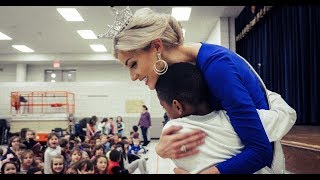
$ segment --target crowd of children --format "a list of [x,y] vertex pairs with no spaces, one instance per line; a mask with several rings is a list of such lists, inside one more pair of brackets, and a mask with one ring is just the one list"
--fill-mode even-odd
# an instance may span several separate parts
[[[88,122],[89,130],[82,134],[76,133],[63,135],[53,132],[49,134],[46,144],[41,144],[35,140],[36,132],[26,128],[22,129],[19,136],[13,136],[9,139],[8,148],[2,150],[0,147],[0,158],[1,174],[129,174],[134,173],[138,168],[141,174],[147,174],[148,172],[146,165],[147,158],[143,158],[141,155],[147,152],[140,144],[138,129],[135,125],[128,137],[123,135],[124,124],[121,117],[117,117],[117,125],[108,125],[108,119],[103,119],[98,127],[97,131],[90,125],[95,125],[97,118],[93,115]],[[119,132],[115,134],[115,129]]]

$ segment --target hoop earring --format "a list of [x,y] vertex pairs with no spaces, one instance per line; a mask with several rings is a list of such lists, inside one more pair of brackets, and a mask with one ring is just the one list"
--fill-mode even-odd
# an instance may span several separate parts
[[[168,70],[168,66],[167,62],[161,59],[161,55],[159,51],[157,54],[157,56],[158,60],[156,61],[153,67],[154,72],[159,75],[163,75]],[[158,67],[155,66],[159,63],[164,63],[164,68],[160,70],[156,68]]]

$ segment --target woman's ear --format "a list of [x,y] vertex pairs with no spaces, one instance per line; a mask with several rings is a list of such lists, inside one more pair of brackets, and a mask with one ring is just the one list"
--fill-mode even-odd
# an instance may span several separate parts
[[174,99],[173,102],[173,107],[177,114],[178,113],[180,115],[184,114],[183,113],[183,107],[181,103],[177,100]]
[[162,52],[163,46],[162,40],[158,38],[158,39],[153,40],[151,43],[151,48],[154,49],[152,48],[156,49],[157,52]]

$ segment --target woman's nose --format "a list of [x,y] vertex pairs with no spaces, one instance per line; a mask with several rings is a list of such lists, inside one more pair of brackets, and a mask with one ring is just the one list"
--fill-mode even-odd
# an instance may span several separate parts
[[138,79],[138,75],[136,73],[132,72],[130,72],[132,82],[133,81],[134,81]]

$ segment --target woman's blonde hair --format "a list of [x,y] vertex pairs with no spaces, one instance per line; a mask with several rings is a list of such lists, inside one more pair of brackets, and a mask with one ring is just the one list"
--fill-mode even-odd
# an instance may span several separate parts
[[113,53],[116,58],[118,57],[118,51],[131,51],[140,50],[148,48],[151,42],[156,39],[160,38],[166,48],[168,48],[182,44],[184,40],[181,24],[172,16],[168,14],[160,13],[155,12],[148,8],[143,8],[136,11],[131,22],[116,36],[113,41],[114,45],[113,48],[114,52]]

